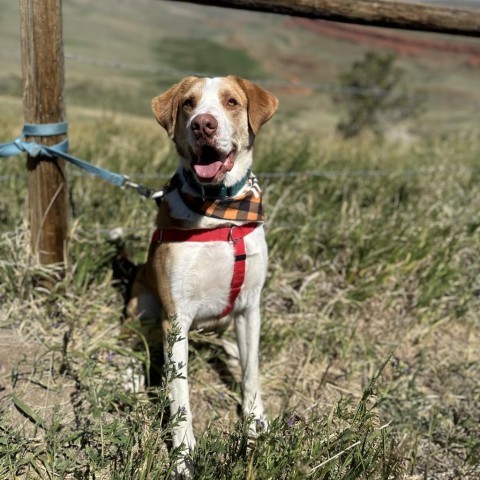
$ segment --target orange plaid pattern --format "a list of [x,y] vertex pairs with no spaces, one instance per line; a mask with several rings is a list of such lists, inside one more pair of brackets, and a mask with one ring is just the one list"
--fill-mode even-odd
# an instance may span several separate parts
[[243,193],[234,197],[229,197],[222,199],[206,199],[183,192],[178,178],[171,181],[170,186],[177,189],[181,198],[188,207],[196,213],[214,218],[226,220],[252,222],[264,222],[264,215],[261,190],[258,184],[256,177],[252,174],[248,180],[249,188]]

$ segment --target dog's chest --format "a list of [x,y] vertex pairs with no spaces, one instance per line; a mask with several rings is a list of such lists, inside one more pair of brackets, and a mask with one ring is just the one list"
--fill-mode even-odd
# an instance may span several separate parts
[[[228,304],[230,290],[234,268],[234,248],[230,242],[222,241],[213,242],[186,242],[169,244],[168,259],[162,259],[166,267],[164,271],[165,277],[160,281],[167,282],[169,294],[174,304],[177,315],[192,320],[208,318],[218,316]],[[259,227],[245,238],[245,246],[247,258],[245,276],[241,292],[235,304],[235,310],[241,309],[252,300],[252,296],[259,297],[265,278],[267,263],[267,248],[265,242],[263,227]]]

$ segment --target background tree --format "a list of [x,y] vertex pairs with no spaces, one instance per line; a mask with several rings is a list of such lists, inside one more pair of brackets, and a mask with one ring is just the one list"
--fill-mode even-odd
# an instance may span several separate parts
[[353,63],[349,71],[341,74],[339,78],[340,87],[338,92],[334,94],[333,100],[341,108],[341,119],[337,126],[338,131],[345,137],[353,137],[366,130],[372,130],[375,135],[380,137],[384,135],[386,129],[403,120],[418,116],[422,111],[425,104],[425,95],[417,91],[412,92],[405,78],[405,71],[395,65],[396,58],[392,53],[384,55],[368,51],[362,59]]

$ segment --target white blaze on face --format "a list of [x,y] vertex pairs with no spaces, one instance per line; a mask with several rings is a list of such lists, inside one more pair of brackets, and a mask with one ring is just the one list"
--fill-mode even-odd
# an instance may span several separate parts
[[217,120],[218,124],[217,130],[214,139],[215,147],[224,154],[228,154],[233,148],[232,138],[233,132],[231,121],[226,112],[225,107],[222,103],[220,96],[221,85],[223,78],[205,78],[201,93],[201,97],[193,111],[187,124],[188,140],[191,147],[194,151],[196,143],[191,128],[192,119],[201,114],[210,114]]

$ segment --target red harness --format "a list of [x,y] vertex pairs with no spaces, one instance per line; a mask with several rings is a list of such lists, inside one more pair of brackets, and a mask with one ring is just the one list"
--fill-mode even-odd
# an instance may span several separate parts
[[244,237],[255,230],[259,224],[255,223],[250,223],[242,226],[221,227],[212,229],[194,229],[190,230],[172,229],[157,229],[152,236],[152,243],[173,242],[202,242],[225,241],[233,244],[234,250],[234,268],[230,288],[229,299],[229,303],[220,315],[220,319],[230,313],[239,294],[245,278],[246,262],[246,254]]

